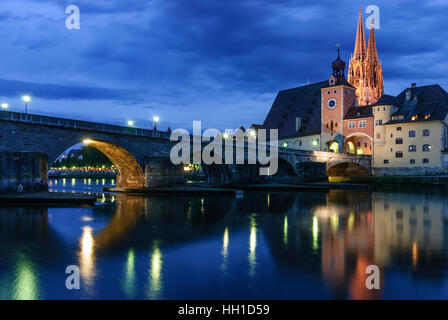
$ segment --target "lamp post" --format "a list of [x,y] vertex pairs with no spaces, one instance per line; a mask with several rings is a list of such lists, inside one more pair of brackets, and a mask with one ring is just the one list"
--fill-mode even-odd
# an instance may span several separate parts
[[5,110],[8,108],[8,104],[6,103],[2,103],[1,106],[2,109]]
[[154,116],[153,118],[154,130],[158,129],[156,128],[158,127],[156,127],[158,123],[160,120],[160,118],[158,116]]
[[129,127],[133,127],[134,125],[134,121],[130,120],[127,122],[127,123]]
[[27,107],[28,103],[31,99],[32,98],[28,95],[26,95],[22,97],[22,98],[25,103],[25,114],[27,114]]

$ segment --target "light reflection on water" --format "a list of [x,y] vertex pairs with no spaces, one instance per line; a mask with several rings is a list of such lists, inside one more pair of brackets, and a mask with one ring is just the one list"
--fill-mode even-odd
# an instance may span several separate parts
[[[392,298],[448,298],[447,196],[436,192],[416,193],[363,192],[347,191],[280,193],[247,193],[243,199],[224,197],[180,198],[150,198],[102,193],[103,186],[111,185],[111,181],[75,180],[53,180],[49,186],[54,191],[98,193],[98,205],[92,208],[28,208],[0,207],[0,299],[64,299],[97,298],[129,299],[272,298],[296,299],[301,298],[340,298],[363,299]],[[82,280],[80,292],[65,290],[65,267],[72,264],[79,265]],[[366,267],[373,264],[378,265],[381,271],[382,290],[373,291],[365,289]]]

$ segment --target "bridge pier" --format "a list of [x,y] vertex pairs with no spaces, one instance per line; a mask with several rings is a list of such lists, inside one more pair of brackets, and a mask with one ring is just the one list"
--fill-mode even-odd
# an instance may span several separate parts
[[0,152],[0,192],[20,192],[43,191],[48,191],[48,155],[36,152]]

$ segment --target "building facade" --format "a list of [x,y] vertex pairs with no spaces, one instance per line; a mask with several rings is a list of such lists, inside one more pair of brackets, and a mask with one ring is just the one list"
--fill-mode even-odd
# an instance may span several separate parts
[[360,13],[358,24],[355,47],[348,70],[348,80],[345,76],[345,62],[341,59],[339,47],[337,58],[332,64],[332,72],[329,79],[295,88],[279,91],[266,119],[261,127],[267,129],[278,129],[280,146],[290,148],[305,150],[314,150],[372,155],[374,172],[377,175],[415,175],[438,174],[446,172],[448,168],[448,93],[438,85],[432,85],[417,87],[415,83],[396,96],[384,94],[382,70],[376,47],[374,28],[370,29],[369,43],[366,49],[362,17]]

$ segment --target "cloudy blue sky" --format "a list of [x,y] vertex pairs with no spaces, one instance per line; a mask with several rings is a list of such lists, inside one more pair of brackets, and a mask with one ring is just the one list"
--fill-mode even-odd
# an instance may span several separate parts
[[[397,94],[412,82],[427,84],[438,83],[448,90],[448,30],[447,25],[448,1],[436,0],[415,1],[291,0],[19,0],[0,0],[0,101],[9,103],[11,110],[22,111],[24,107],[20,97],[26,93],[31,94],[30,112],[35,113],[120,124],[133,119],[138,127],[149,127],[152,116],[157,115],[162,119],[161,128],[191,128],[193,120],[203,120],[203,127],[232,128],[263,122],[278,90],[306,84],[308,78],[313,82],[327,79],[330,73],[330,65],[336,54],[336,43],[340,43],[344,60],[348,61],[353,50],[358,10],[373,4],[380,8],[380,29],[376,31],[377,44],[383,67],[386,93]],[[79,6],[81,13],[81,30],[67,30],[65,8],[71,4]]]

